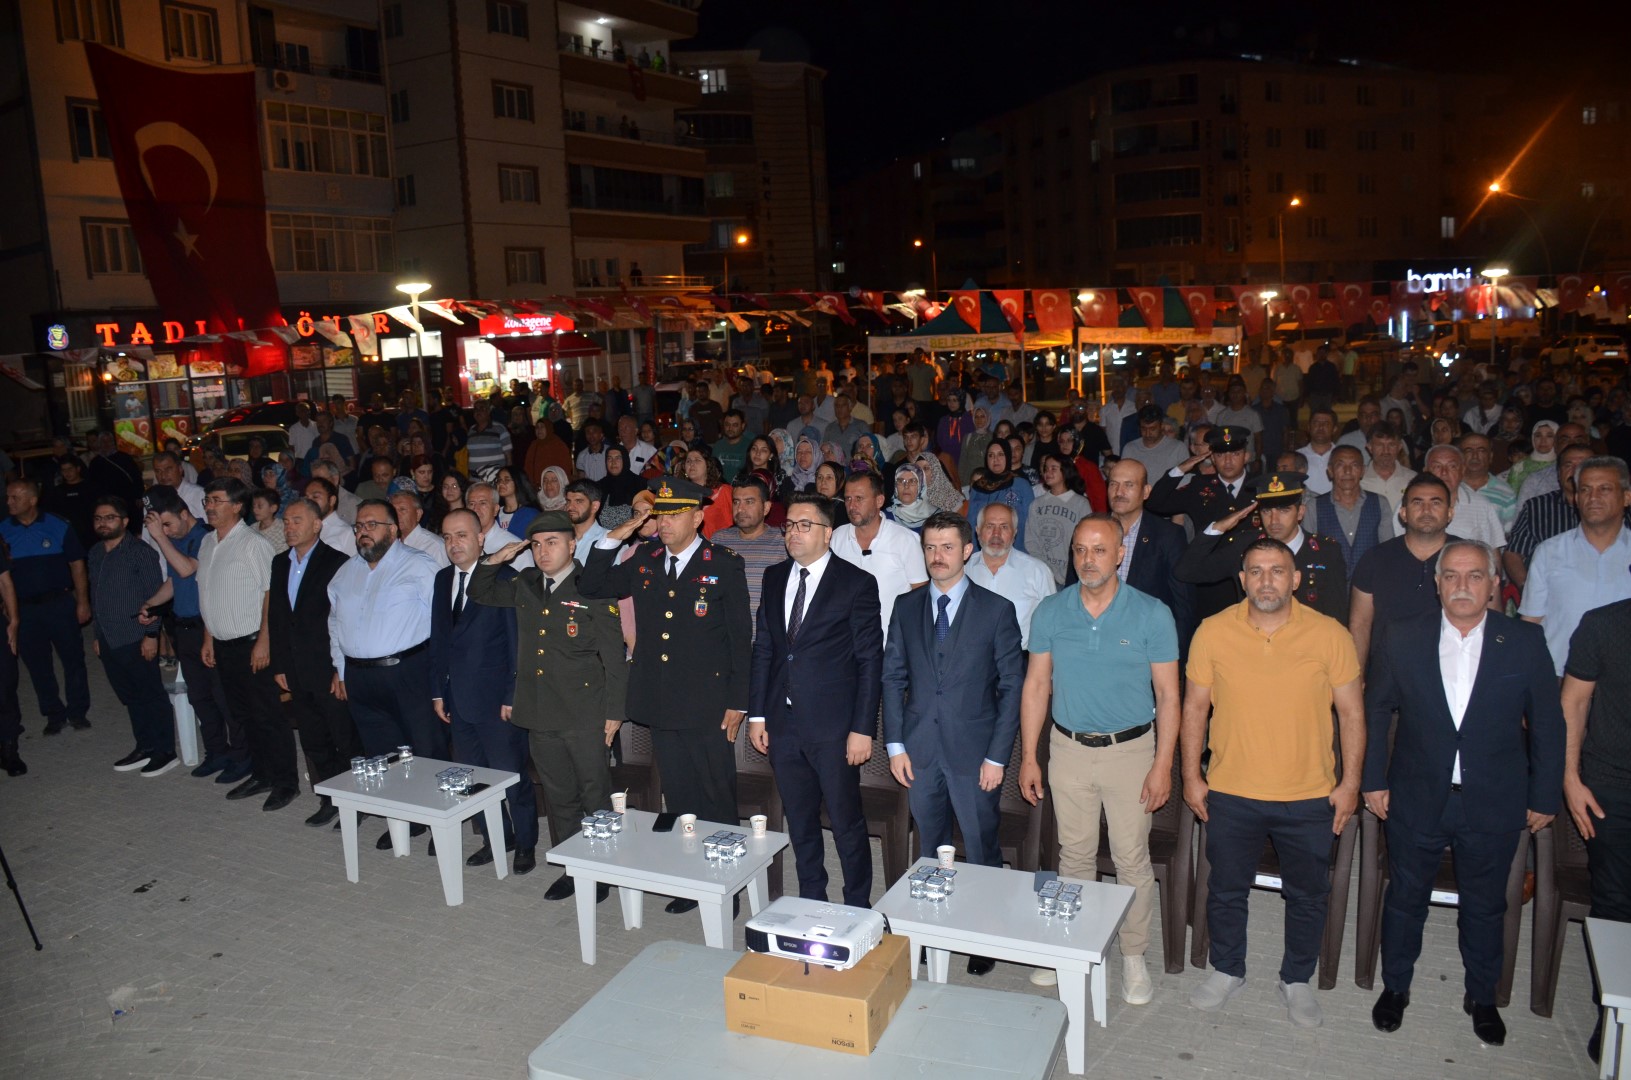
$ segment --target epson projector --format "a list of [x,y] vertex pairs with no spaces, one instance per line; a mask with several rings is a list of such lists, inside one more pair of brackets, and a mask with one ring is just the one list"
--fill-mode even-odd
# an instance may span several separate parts
[[785,896],[768,905],[745,924],[745,944],[749,951],[801,960],[839,970],[851,968],[882,940],[886,925],[884,917],[875,911]]

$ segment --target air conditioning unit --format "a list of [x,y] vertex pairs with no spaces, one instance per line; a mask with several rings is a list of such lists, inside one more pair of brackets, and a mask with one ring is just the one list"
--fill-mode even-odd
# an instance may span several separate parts
[[269,85],[271,89],[291,94],[297,90],[299,83],[298,77],[294,73],[283,70],[272,70],[269,74]]

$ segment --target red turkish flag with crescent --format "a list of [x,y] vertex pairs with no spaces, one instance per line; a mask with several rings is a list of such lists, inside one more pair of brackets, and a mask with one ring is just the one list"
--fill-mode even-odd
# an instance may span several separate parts
[[863,304],[880,318],[887,322],[884,295],[881,291],[869,290],[861,290],[860,297]]
[[1094,328],[1113,328],[1118,326],[1120,310],[1116,289],[1112,288],[1085,290],[1081,293],[1077,303],[1077,310],[1081,315],[1085,327]]
[[90,41],[84,45],[111,146],[113,163],[127,214],[140,251],[144,270],[164,317],[190,326],[201,320],[212,334],[284,324],[269,250],[255,96],[256,72],[251,68],[180,68],[146,61]]
[[1335,285],[1336,301],[1342,322],[1346,327],[1365,321],[1370,297],[1370,285],[1366,282],[1342,282]]
[[1032,290],[1032,300],[1034,315],[1040,331],[1044,333],[1069,332],[1075,325],[1070,303],[1071,291],[1067,289],[1047,289],[1045,290]]
[[1203,332],[1210,332],[1214,324],[1216,313],[1214,291],[1211,286],[1191,286],[1182,289],[1181,294],[1186,307],[1189,311],[1195,328]]
[[1024,341],[1024,290],[992,290],[994,295],[1011,330],[1021,345]]
[[1265,329],[1265,303],[1261,295],[1262,290],[1256,287],[1242,286],[1231,286],[1240,314],[1240,324],[1248,336],[1262,334]]
[[1596,283],[1596,275],[1588,274],[1565,274],[1558,277],[1558,290],[1559,310],[1564,313],[1578,312],[1585,306],[1586,300]]
[[1159,332],[1164,326],[1164,302],[1163,289],[1159,287],[1149,288],[1128,288],[1129,294],[1144,320],[1148,330]]
[[855,325],[855,320],[849,312],[846,300],[842,294],[831,292],[816,293],[817,298],[816,309],[835,316],[848,325]]
[[1288,287],[1286,297],[1300,323],[1305,326],[1319,324],[1318,286],[1299,283]]
[[1380,328],[1385,326],[1391,317],[1393,308],[1392,296],[1369,296],[1366,312],[1376,327]]
[[1607,295],[1607,303],[1611,312],[1626,308],[1631,302],[1631,270],[1607,273],[1604,284]]
[[950,293],[958,316],[977,334],[980,330],[980,313],[979,292],[975,290],[955,290]]

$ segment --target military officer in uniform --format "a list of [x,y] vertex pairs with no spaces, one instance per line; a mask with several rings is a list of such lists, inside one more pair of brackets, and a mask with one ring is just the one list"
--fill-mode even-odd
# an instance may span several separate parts
[[[650,482],[655,498],[651,511],[639,512],[595,543],[578,584],[584,596],[606,600],[632,597],[637,636],[627,696],[627,718],[650,727],[667,810],[727,824],[738,823],[734,743],[749,703],[752,627],[744,562],[739,555],[702,537],[698,531],[710,497],[706,488],[679,477],[661,477]],[[658,519],[658,543],[641,542],[632,558],[616,563],[617,550],[653,515]],[[695,901],[674,899],[666,909],[675,915],[695,909]]]
[[[553,844],[572,836],[584,815],[610,806],[611,780],[606,752],[623,721],[629,672],[616,602],[586,599],[579,586],[582,569],[574,560],[574,525],[564,511],[544,511],[528,523],[526,540],[511,543],[479,562],[469,584],[469,597],[478,604],[515,609],[518,648],[516,688],[510,722],[527,732],[531,757],[542,782]],[[547,900],[562,900],[574,895],[574,880],[563,873],[544,893]],[[500,568],[529,548],[535,565],[507,578],[500,575]],[[597,903],[609,896],[609,886],[597,884]]]
[[[1246,467],[1253,447],[1252,432],[1240,426],[1220,426],[1208,430],[1205,452],[1190,457],[1157,481],[1145,502],[1145,510],[1166,517],[1183,516],[1197,538],[1213,523],[1254,507],[1253,495],[1247,490]],[[1196,590],[1195,617],[1196,623],[1239,602],[1237,578],[1238,562],[1225,577],[1210,579]],[[1208,460],[1216,471],[1209,475],[1193,471]],[[1235,529],[1250,529],[1237,518]]]
[[[1318,536],[1301,528],[1307,507],[1304,498],[1306,475],[1295,472],[1275,472],[1262,475],[1248,484],[1256,500],[1199,532],[1174,570],[1179,580],[1204,586],[1227,580],[1235,590],[1235,604],[1245,597],[1238,584],[1242,553],[1254,541],[1266,536],[1284,543],[1291,550],[1302,582],[1293,594],[1299,602],[1341,622],[1347,622],[1349,593],[1346,567],[1339,544],[1330,538]],[[1259,528],[1250,528],[1253,511],[1257,514]]]

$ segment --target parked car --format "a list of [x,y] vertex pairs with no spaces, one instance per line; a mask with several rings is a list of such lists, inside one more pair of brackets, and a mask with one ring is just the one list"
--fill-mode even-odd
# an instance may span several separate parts
[[250,424],[246,423],[223,428],[212,428],[209,437],[216,441],[225,457],[230,460],[247,459],[250,441],[257,438],[262,442],[265,455],[274,460],[290,447],[289,436],[284,427],[268,424]]
[[288,429],[296,420],[296,403],[291,401],[273,401],[250,405],[243,405],[228,411],[216,419],[209,427],[208,432],[241,425],[269,425]]
[[1586,334],[1566,338],[1559,344],[1570,350],[1569,354],[1573,360],[1589,363],[1608,361],[1624,362],[1629,357],[1625,340],[1614,334]]

